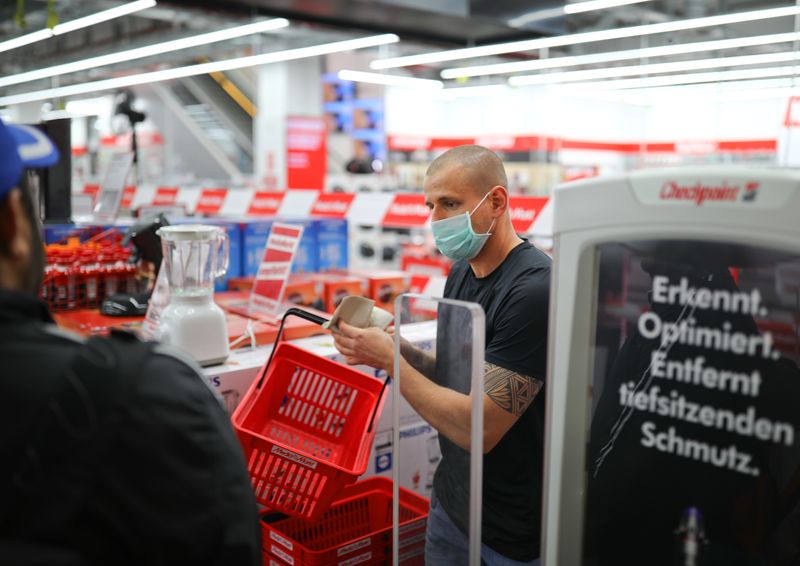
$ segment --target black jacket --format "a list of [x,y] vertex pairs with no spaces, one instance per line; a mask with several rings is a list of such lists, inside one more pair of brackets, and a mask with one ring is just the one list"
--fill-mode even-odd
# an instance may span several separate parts
[[[66,511],[59,505],[71,496],[57,480],[61,469],[43,471],[53,483],[22,497],[13,480],[30,444],[30,438],[77,353],[84,347],[80,340],[55,327],[44,306],[30,295],[0,290],[0,538],[71,549],[93,564],[132,564],[255,565],[261,563],[257,510],[242,453],[231,427],[229,418],[206,382],[190,364],[157,345],[138,361],[131,388],[121,400],[112,442],[103,448],[94,470],[80,470],[92,479],[79,507]],[[88,467],[77,453],[64,467]],[[63,514],[56,522],[50,518]]]

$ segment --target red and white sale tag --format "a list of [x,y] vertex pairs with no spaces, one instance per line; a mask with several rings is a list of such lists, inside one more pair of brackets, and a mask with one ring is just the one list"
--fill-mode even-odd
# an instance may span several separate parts
[[517,233],[528,233],[538,215],[544,207],[548,200],[548,197],[514,196],[510,196],[509,211],[513,226]]
[[252,313],[260,312],[271,315],[276,315],[280,308],[286,285],[291,269],[292,262],[303,232],[303,226],[276,223],[272,226],[250,296],[248,310]]
[[152,205],[157,206],[170,206],[176,204],[179,189],[176,187],[159,187],[158,186],[152,201]]
[[424,226],[430,216],[430,211],[425,204],[424,195],[412,193],[410,194],[396,194],[385,215],[381,224],[384,226],[409,227]]
[[203,189],[197,203],[195,209],[195,213],[212,214],[218,214],[223,206],[228,191],[224,188],[219,188],[215,189]]
[[120,205],[120,208],[125,209],[129,209],[131,206],[136,194],[137,186],[126,186],[124,189],[123,194]]
[[258,191],[254,192],[246,215],[253,216],[275,216],[277,213],[283,201],[284,193],[276,192]]
[[314,216],[336,218],[345,218],[355,197],[354,193],[320,193],[311,210],[311,215]]

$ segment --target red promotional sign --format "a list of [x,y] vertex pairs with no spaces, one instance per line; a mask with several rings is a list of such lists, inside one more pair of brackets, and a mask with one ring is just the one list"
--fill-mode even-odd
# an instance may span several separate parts
[[288,117],[287,122],[286,140],[287,156],[287,188],[292,189],[310,189],[319,190],[323,189],[327,163],[326,146],[327,131],[325,120],[320,117]]
[[509,206],[509,211],[515,231],[519,233],[525,233],[529,232],[536,218],[547,202],[548,197],[511,196]]
[[100,189],[100,184],[84,184],[83,194],[90,195],[92,196],[93,200],[96,200],[97,195]]
[[262,312],[273,315],[279,310],[285,289],[286,283],[289,276],[293,259],[303,232],[303,227],[287,224],[276,224],[272,228],[266,244],[261,263],[255,278],[249,301],[249,311],[253,313]]
[[120,205],[120,208],[126,209],[130,208],[136,193],[136,186],[126,186],[124,189],[123,194]]
[[283,201],[284,193],[274,192],[256,191],[253,196],[246,214],[250,216],[275,216],[277,213]]
[[199,198],[195,211],[196,213],[213,214],[218,214],[222,207],[228,191],[224,188],[220,188],[216,189],[203,189]]
[[152,201],[152,205],[157,206],[170,206],[175,204],[178,196],[178,187],[158,187]]
[[355,194],[349,193],[321,193],[318,197],[311,210],[311,215],[315,216],[337,218],[344,218],[349,210],[351,204],[355,197]]
[[420,194],[397,194],[385,215],[382,222],[383,226],[410,227],[414,227],[423,226],[429,218],[430,212],[424,201],[424,195]]

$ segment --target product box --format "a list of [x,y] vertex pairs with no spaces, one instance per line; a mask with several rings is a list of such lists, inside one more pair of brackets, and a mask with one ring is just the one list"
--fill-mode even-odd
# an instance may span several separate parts
[[243,249],[241,276],[255,276],[260,265],[268,237],[274,222],[298,225],[302,225],[304,229],[292,266],[292,273],[315,273],[318,269],[318,249],[316,225],[313,220],[277,219],[272,218],[244,221],[241,226],[242,251]]
[[367,470],[362,478],[374,476],[383,476],[391,478],[394,466],[398,467],[399,482],[401,486],[429,498],[432,492],[434,475],[441,459],[441,453],[437,431],[423,419],[416,422],[401,425],[399,432],[399,448],[396,452],[393,448],[393,435],[391,429],[377,432],[370,456]]
[[375,305],[383,309],[393,313],[395,300],[401,294],[408,292],[410,284],[410,278],[408,274],[404,272],[394,271],[385,271],[351,270],[350,274],[363,279],[367,281],[367,287],[366,296],[375,301]]
[[348,224],[346,219],[323,218],[315,220],[319,253],[318,260],[318,271],[346,271],[349,265],[348,258]]
[[286,285],[283,298],[284,302],[304,307],[309,307],[322,310],[324,305],[318,284],[314,280],[312,275],[291,275]]
[[343,298],[349,295],[363,296],[365,292],[364,280],[344,274],[325,273],[311,275],[311,278],[315,283],[317,287],[317,292],[321,299],[323,310],[329,313],[333,313]]
[[240,224],[242,249],[241,260],[240,276],[245,277],[252,277],[256,275],[262,259],[267,239],[271,229],[274,219],[262,219],[248,220]]
[[233,350],[224,364],[202,368],[204,376],[212,387],[220,396],[227,411],[231,414],[241,401],[251,384],[266,362],[271,351],[271,345],[252,349]]
[[127,227],[119,227],[111,225],[85,224],[51,224],[43,226],[43,237],[45,244],[65,243],[68,237],[77,237],[83,243],[92,237],[109,230],[113,230],[117,233],[121,234],[127,231]]
[[[324,304],[321,295],[320,285],[312,279],[313,275],[291,275],[284,291],[284,299],[287,303],[291,303],[299,306],[310,307],[320,310],[324,310]],[[241,292],[249,294],[252,289],[254,281],[254,277],[239,277],[228,280],[228,291],[235,292]]]
[[292,273],[301,274],[316,273],[319,269],[319,247],[316,221],[308,219],[298,220],[287,219],[279,221],[282,223],[298,225],[302,225],[304,230],[295,255],[291,270]]

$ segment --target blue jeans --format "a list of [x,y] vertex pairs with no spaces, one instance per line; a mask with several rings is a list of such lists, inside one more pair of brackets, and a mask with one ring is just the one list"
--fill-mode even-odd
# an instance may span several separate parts
[[[451,520],[433,491],[431,498],[426,534],[425,559],[426,566],[465,566],[468,562],[469,553],[468,546],[468,539]],[[521,562],[510,559],[489,548],[486,544],[481,544],[481,563],[485,566],[539,566],[541,560],[537,559],[529,562]]]

